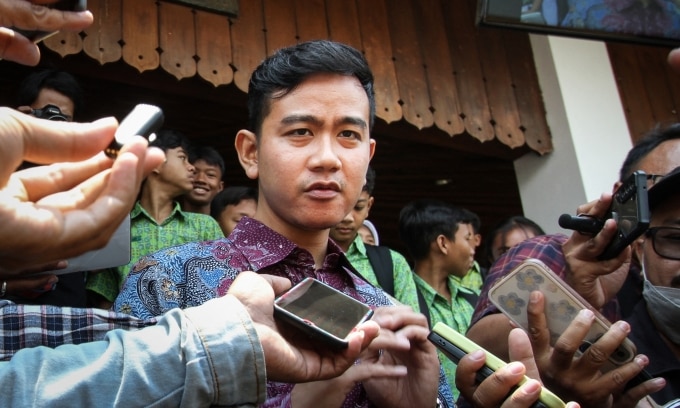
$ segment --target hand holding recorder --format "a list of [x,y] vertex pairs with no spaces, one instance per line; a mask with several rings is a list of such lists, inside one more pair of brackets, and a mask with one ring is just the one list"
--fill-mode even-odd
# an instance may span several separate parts
[[[4,223],[0,233],[0,275],[19,275],[23,270],[58,261],[103,246],[132,208],[143,178],[163,162],[164,156],[159,149],[147,149],[147,140],[136,136],[124,147],[115,162],[105,156],[102,152],[110,143],[118,126],[114,118],[84,124],[41,120],[7,108],[0,108],[0,139],[4,147],[0,152],[0,195],[4,203],[0,208],[0,220]],[[48,166],[40,166],[13,173],[23,160],[39,163],[66,162]]]

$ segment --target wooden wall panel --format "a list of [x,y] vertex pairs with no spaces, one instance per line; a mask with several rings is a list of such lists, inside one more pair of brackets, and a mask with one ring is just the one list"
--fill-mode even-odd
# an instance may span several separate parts
[[247,92],[250,75],[259,64],[266,56],[266,51],[265,44],[263,6],[262,0],[246,0],[239,3],[239,18],[233,20],[232,28],[233,50],[233,64],[235,68],[234,82],[237,87],[244,92]]
[[419,40],[425,66],[430,99],[433,110],[434,121],[439,129],[443,130],[450,136],[458,135],[465,131],[464,123],[460,115],[461,111],[458,101],[459,94],[456,84],[447,41],[446,30],[440,0],[423,0],[415,2],[414,14],[419,30]]
[[359,24],[359,18],[355,1],[341,0],[326,0],[326,11],[327,15],[330,39],[350,45],[359,50],[363,50],[363,46],[361,36],[361,28]]
[[520,128],[520,121],[507,60],[505,46],[502,35],[505,35],[505,31],[488,29],[479,30],[478,43],[480,59],[484,77],[487,96],[496,138],[512,148],[521,146],[525,143],[524,136]]
[[427,128],[434,124],[434,119],[431,109],[430,99],[421,51],[421,45],[418,41],[418,35],[413,17],[414,11],[411,0],[391,0],[387,9],[388,23],[397,77],[397,81],[404,118],[419,129]]
[[471,4],[467,1],[463,1],[454,3],[447,0],[442,0],[442,7],[445,18],[449,23],[448,42],[456,79],[457,88],[460,96],[459,100],[466,130],[471,135],[482,142],[493,140],[495,136],[491,122],[491,118],[481,66],[479,53],[477,47],[477,37],[473,24],[474,11]]
[[159,44],[161,48],[161,65],[165,71],[173,75],[178,79],[193,77],[197,72],[195,56],[197,55],[196,48],[196,42],[194,22],[194,13],[190,8],[166,2],[159,2]]
[[123,14],[124,18],[122,28],[122,39],[124,43],[122,52],[124,61],[141,72],[158,68],[160,64],[160,56],[157,50],[159,46],[158,19],[158,8],[154,0],[123,0]]
[[84,30],[86,35],[83,41],[83,49],[87,55],[96,60],[101,64],[118,61],[122,56],[122,48],[119,42],[122,37],[122,0],[90,0],[88,3],[88,8],[93,14],[96,23]]
[[393,52],[391,47],[386,8],[384,0],[356,0],[357,7],[360,24],[362,31],[363,50],[375,77],[376,111],[376,116],[389,123],[402,119],[402,112],[395,68],[393,61]]
[[645,86],[643,79],[643,75],[654,75],[653,73],[645,71],[639,65],[639,61],[634,51],[629,44],[609,44],[608,49],[609,55],[616,78],[617,84],[624,109],[628,122],[629,129],[633,139],[647,132],[655,122],[654,114],[648,101]]
[[266,54],[271,55],[275,51],[281,48],[292,45],[297,43],[296,32],[296,26],[290,22],[295,21],[295,0],[264,0],[264,18],[266,30]]
[[545,120],[546,113],[535,67],[529,39],[523,32],[508,30],[503,36],[508,56],[508,65],[512,77],[514,93],[516,97],[517,106],[525,141],[530,148],[542,155],[553,151],[551,132]]
[[195,17],[196,35],[196,54],[199,59],[197,63],[197,71],[201,77],[216,86],[231,83],[233,79],[233,70],[230,65],[232,60],[232,45],[229,19],[225,16],[201,11],[196,11]]
[[300,42],[329,38],[329,32],[327,22],[324,0],[295,0],[295,6],[297,35]]
[[80,33],[69,31],[60,31],[44,40],[45,45],[52,49],[56,49],[59,54],[63,57],[65,56],[79,53],[83,48],[83,41],[79,34]]

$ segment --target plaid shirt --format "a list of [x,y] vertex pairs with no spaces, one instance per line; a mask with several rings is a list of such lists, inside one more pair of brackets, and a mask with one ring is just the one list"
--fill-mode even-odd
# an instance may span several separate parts
[[78,344],[102,340],[108,331],[115,329],[135,330],[156,324],[156,318],[143,320],[127,315],[99,309],[84,309],[39,305],[18,305],[7,300],[0,300],[0,360],[8,360],[21,349],[42,346],[54,348],[63,344]]
[[[568,240],[568,236],[561,234],[539,236],[522,242],[509,250],[493,264],[485,281],[471,321],[470,327],[483,317],[490,314],[501,313],[489,300],[488,291],[497,281],[522,263],[526,259],[533,258],[538,259],[555,272],[560,278],[564,279],[567,273],[567,265],[562,248],[563,244]],[[615,298],[603,306],[600,311],[607,319],[613,322],[621,319],[618,310],[618,303]]]

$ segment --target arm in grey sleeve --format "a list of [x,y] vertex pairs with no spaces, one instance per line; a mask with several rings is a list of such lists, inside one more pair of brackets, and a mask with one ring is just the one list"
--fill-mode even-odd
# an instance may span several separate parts
[[19,351],[10,361],[0,363],[0,381],[3,391],[1,399],[3,406],[148,406],[152,405],[196,407],[213,405],[236,406],[252,406],[264,401],[266,394],[265,368],[263,351],[249,314],[236,298],[228,295],[207,302],[200,306],[183,310],[173,309],[159,319],[157,325],[134,331],[115,330],[108,333],[104,340],[76,345],[63,345],[54,349],[39,347]]

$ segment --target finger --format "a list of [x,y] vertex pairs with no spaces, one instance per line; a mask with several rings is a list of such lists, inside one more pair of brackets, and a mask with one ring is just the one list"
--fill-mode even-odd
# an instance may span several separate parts
[[109,171],[102,171],[75,187],[67,191],[58,192],[39,199],[36,204],[40,206],[48,206],[63,211],[68,211],[85,208],[93,203],[103,190],[110,173]]
[[577,214],[583,214],[599,218],[605,217],[611,205],[612,199],[612,194],[608,192],[602,193],[599,199],[580,206],[577,209]]
[[668,56],[668,62],[669,64],[672,68],[674,70],[678,73],[680,73],[680,49],[676,48],[671,51]]
[[508,338],[510,360],[521,362],[525,367],[527,371],[526,375],[531,378],[536,379],[540,381],[540,377],[534,356],[531,343],[527,334],[524,330],[517,328],[511,331]]
[[45,275],[41,275],[10,279],[6,280],[6,293],[17,295],[26,295],[29,297],[34,297],[46,292],[53,290],[59,279],[56,275],[47,274]]
[[551,336],[545,313],[545,299],[543,294],[538,291],[533,291],[530,295],[529,304],[527,308],[528,328],[528,332],[535,356],[539,358],[550,355],[551,346],[550,344]]
[[558,369],[567,369],[571,364],[573,357],[585,338],[591,326],[594,319],[594,315],[592,311],[585,309],[579,312],[564,332],[556,341],[553,350],[551,361],[552,366]]
[[15,34],[15,32],[9,29],[0,26],[0,59],[3,59],[15,62],[23,65],[34,66],[38,64],[40,59],[40,52],[38,46],[23,36]]
[[88,11],[77,12],[52,9],[42,4],[47,4],[54,3],[54,1],[36,1],[32,2],[24,1],[14,1],[9,4],[6,2],[0,2],[0,25],[7,27],[15,27],[26,30],[54,31],[61,30],[80,30],[92,24],[93,20],[92,14]]
[[376,309],[374,314],[372,320],[376,322],[383,328],[395,331],[402,327],[409,325],[417,325],[428,328],[427,319],[423,314],[415,312],[410,306],[394,306],[392,307],[381,307]]
[[388,377],[402,377],[407,375],[407,367],[400,365],[361,362],[349,368],[342,376],[348,380],[354,382],[359,382],[368,380],[373,378]]
[[[512,389],[522,380],[525,372],[524,366],[518,362],[513,362],[497,370],[489,377],[479,384],[473,395],[473,400],[476,406],[489,407],[496,406],[500,406],[509,394]],[[530,381],[536,382],[534,379]],[[517,398],[521,397],[518,394]]]
[[83,124],[79,123],[51,121],[35,118],[7,108],[0,108],[0,115],[6,120],[0,121],[0,133],[15,135],[3,142],[3,148],[0,152],[0,158],[5,164],[0,170],[0,187],[4,187],[5,182],[22,161],[26,160],[42,164],[58,162],[78,161],[88,159],[104,149],[112,139],[118,124],[114,118],[106,118],[95,122]]
[[30,275],[42,272],[52,271],[56,270],[65,269],[68,265],[68,261],[64,260],[54,262],[25,269],[14,274],[9,274],[5,275],[0,273],[0,279],[10,278],[14,278],[18,275]]
[[[606,333],[588,348],[577,360],[576,366],[583,368],[587,372],[592,372],[599,369],[608,361],[610,356],[616,351],[619,346],[624,347],[623,342],[627,337],[630,332],[630,325],[622,320],[614,324],[608,329]],[[622,382],[621,387],[631,378],[635,376],[637,371],[626,377],[622,375],[615,375],[616,382]]]
[[257,274],[261,277],[266,280],[273,289],[275,294],[278,296],[287,290],[291,288],[292,285],[290,280],[286,278],[265,274]]
[[539,399],[541,390],[541,384],[536,380],[532,379],[527,381],[511,394],[511,396],[505,400],[501,406],[503,408],[517,408],[530,406]]
[[657,377],[646,381],[628,390],[615,401],[617,407],[625,408],[628,407],[641,407],[646,405],[642,403],[647,396],[655,393],[663,389],[666,385],[666,380],[661,377]]
[[36,202],[44,197],[56,193],[67,192],[92,177],[111,167],[114,162],[103,154],[105,153],[101,153],[84,161],[73,163],[60,163],[47,166],[42,166],[34,167],[16,172],[10,177],[17,178],[23,185],[27,195],[23,197],[16,197],[24,201]]
[[380,330],[379,326],[374,322],[370,321],[366,321],[354,328],[346,338],[348,345],[347,349],[343,351],[343,357],[348,361],[356,360],[363,351],[369,349],[379,334]]

